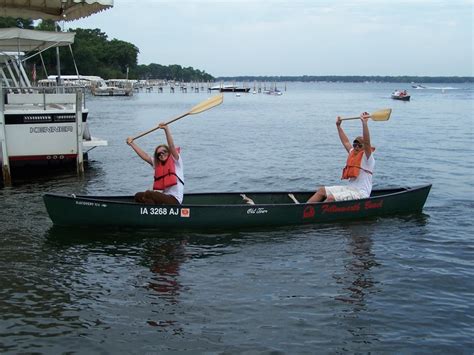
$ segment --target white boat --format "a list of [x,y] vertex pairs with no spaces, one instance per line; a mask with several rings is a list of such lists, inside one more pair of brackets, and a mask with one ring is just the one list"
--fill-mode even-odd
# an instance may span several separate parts
[[410,101],[411,96],[405,91],[407,90],[399,91],[401,90],[396,90],[391,94],[391,98],[395,100],[408,101]]
[[[55,92],[36,86],[32,85],[26,73],[24,65],[27,60],[47,49],[62,46],[71,45],[74,41],[75,32],[53,32],[12,28],[0,29],[0,74],[3,84],[0,90],[0,156],[4,178],[9,175],[9,167],[45,165],[57,165],[61,163],[76,162],[80,166],[87,155],[87,151],[98,146],[107,145],[107,141],[92,137],[87,126],[88,110],[85,105],[84,87],[70,86],[67,93],[64,86],[56,85]],[[27,51],[29,56],[25,55]]]
[[109,80],[103,80],[97,83],[99,84],[91,86],[91,91],[94,96],[133,96],[133,86],[132,81],[125,79],[119,80],[121,79],[111,79]]
[[280,96],[284,94],[279,90],[277,89],[272,89],[270,90],[265,90],[264,93],[269,95]]
[[[67,87],[73,87],[82,86],[91,91],[91,87],[98,84],[100,82],[105,80],[98,76],[74,75],[61,75],[60,78],[62,85],[66,87],[66,92],[69,91]],[[58,83],[58,75],[49,75],[46,79],[42,79],[37,81],[37,85],[42,88],[49,88],[51,92],[56,90]]]
[[210,91],[218,90],[220,92],[242,92],[247,93],[251,90],[249,89],[251,88],[239,87],[235,85],[216,85],[218,86],[213,86],[208,89]]

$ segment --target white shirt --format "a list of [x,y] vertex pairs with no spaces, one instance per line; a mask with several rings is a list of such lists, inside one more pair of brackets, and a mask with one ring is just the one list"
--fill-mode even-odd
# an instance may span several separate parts
[[[175,172],[178,177],[179,177],[177,184],[169,187],[164,190],[163,191],[164,194],[170,195],[176,198],[180,204],[182,203],[184,191],[184,186],[179,180],[180,178],[184,183],[183,162],[180,154],[178,160],[174,159],[174,158],[171,154],[169,158],[174,160],[175,166]],[[153,170],[155,170],[155,161],[153,161]],[[153,190],[153,186],[151,189]]]
[[374,172],[375,162],[374,156],[373,152],[368,160],[364,151],[363,157],[361,161],[361,168],[358,177],[349,179],[348,186],[353,187],[359,190],[363,194],[365,198],[369,197],[372,189],[372,174],[368,173],[362,169],[367,170],[373,173]]

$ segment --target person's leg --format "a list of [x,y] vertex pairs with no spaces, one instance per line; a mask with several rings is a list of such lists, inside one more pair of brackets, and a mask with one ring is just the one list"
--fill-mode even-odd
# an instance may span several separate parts
[[142,203],[144,203],[144,194],[146,193],[142,192],[139,192],[135,194],[134,198],[135,202]]
[[151,191],[146,191],[144,192],[140,192],[136,193],[134,198],[135,200],[135,202],[146,204],[154,204],[154,200],[150,198],[150,194],[148,193]]
[[154,204],[161,205],[179,205],[179,203],[176,199],[176,198],[170,195],[164,194],[160,192],[156,191],[148,191],[148,195],[149,199],[153,201]]
[[326,190],[324,186],[323,186],[319,188],[316,193],[311,196],[308,200],[307,203],[311,203],[320,202],[326,199],[327,197]]
[[328,193],[325,200],[323,201],[326,202],[332,202],[336,201],[334,196]]

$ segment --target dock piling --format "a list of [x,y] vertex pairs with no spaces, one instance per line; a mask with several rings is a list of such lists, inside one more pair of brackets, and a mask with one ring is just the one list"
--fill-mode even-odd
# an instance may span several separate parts
[[2,153],[2,168],[3,182],[4,186],[8,187],[12,186],[11,172],[10,169],[8,152],[7,148],[6,135],[6,131],[4,111],[4,92],[3,87],[4,86],[0,85],[0,146]]
[[77,143],[77,174],[82,177],[84,174],[83,150],[82,147],[83,133],[82,110],[82,91],[77,89],[76,94],[76,125],[77,135],[76,139]]

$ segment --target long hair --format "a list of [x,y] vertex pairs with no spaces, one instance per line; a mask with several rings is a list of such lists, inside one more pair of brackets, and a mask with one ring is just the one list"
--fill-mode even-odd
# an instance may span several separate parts
[[155,149],[154,156],[155,163],[156,162],[160,162],[159,158],[157,154],[157,152],[160,147],[165,148],[168,152],[169,155],[170,150],[168,146],[169,145],[163,144],[158,145]]

